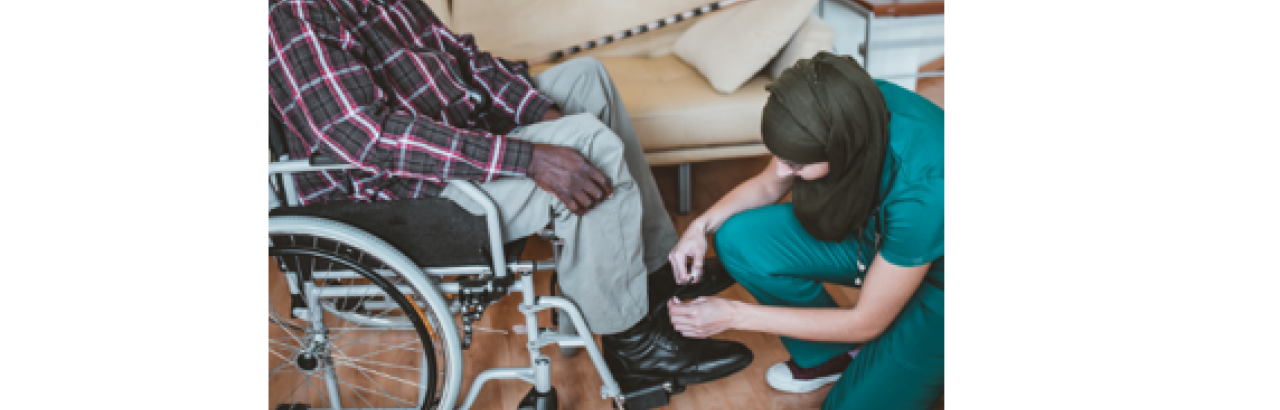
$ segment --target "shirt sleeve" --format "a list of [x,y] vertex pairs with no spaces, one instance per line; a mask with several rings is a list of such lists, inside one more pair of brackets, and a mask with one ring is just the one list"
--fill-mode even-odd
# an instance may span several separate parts
[[[522,63],[508,61],[494,56],[487,52],[478,49],[473,35],[467,34],[454,34],[437,21],[432,21],[432,35],[440,41],[435,41],[456,59],[468,78],[483,94],[488,107],[487,114],[495,129],[507,129],[539,122],[554,103],[538,91],[533,84],[526,65]],[[411,7],[426,7],[416,4]]]
[[944,254],[944,199],[942,181],[911,184],[889,198],[885,205],[885,231],[880,252],[887,262],[906,267],[919,266],[933,261]]
[[525,177],[532,153],[532,143],[476,130],[454,128],[425,117],[390,108],[387,95],[375,82],[367,65],[358,58],[363,47],[334,12],[315,5],[289,2],[271,9],[269,37],[270,45],[269,75],[271,102],[282,114],[287,127],[302,138],[310,153],[323,152],[370,173],[385,173],[390,176],[423,180],[442,185],[449,179],[489,181],[502,177]]

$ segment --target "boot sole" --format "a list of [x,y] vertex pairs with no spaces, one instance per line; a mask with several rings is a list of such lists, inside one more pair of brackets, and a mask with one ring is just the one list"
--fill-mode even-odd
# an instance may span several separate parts
[[[632,373],[625,376],[619,376],[615,375],[615,379],[620,385],[624,384],[637,385],[648,385],[665,383],[671,380],[670,375],[658,375],[639,373]],[[714,381],[732,376],[747,368],[754,361],[754,357],[750,360],[746,360],[741,364],[733,367],[723,375],[707,378],[679,376],[676,379],[677,384],[684,386],[689,386]]]

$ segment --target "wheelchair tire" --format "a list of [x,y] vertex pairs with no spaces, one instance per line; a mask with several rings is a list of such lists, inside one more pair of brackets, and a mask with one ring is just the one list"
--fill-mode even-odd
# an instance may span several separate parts
[[[338,222],[312,217],[271,217],[269,253],[277,263],[270,302],[271,407],[300,408],[300,404],[313,408],[336,408],[339,401],[342,408],[398,408],[415,409],[452,408],[460,390],[461,352],[455,324],[435,286],[404,255],[372,235]],[[288,289],[289,297],[280,295]]]

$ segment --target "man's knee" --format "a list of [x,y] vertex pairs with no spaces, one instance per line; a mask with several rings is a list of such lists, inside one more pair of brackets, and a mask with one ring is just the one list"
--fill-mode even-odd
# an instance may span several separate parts
[[538,77],[538,89],[558,103],[566,114],[584,112],[599,116],[609,111],[608,105],[612,102],[613,97],[612,93],[613,83],[605,66],[598,60],[592,57],[581,57],[560,64],[546,71]]
[[561,64],[564,68],[580,75],[590,75],[594,76],[607,75],[607,70],[602,62],[594,57],[588,56],[571,59]]
[[559,120],[563,122],[562,126],[568,130],[566,137],[574,139],[573,145],[577,146],[584,156],[590,156],[596,153],[607,154],[623,150],[624,146],[620,138],[605,124],[598,118],[592,115],[583,113],[566,116]]
[[579,57],[556,65],[550,68],[538,76],[538,82],[542,85],[552,85],[567,82],[577,83],[583,81],[598,81],[602,76],[607,77],[607,70],[601,61],[593,57]]

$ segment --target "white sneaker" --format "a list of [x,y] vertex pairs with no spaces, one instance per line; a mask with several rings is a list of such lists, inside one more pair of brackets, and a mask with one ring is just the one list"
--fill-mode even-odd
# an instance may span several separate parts
[[[842,376],[844,371],[852,360],[851,354],[842,354],[812,369],[802,369],[792,360],[777,363],[768,369],[766,376],[767,384],[777,390],[793,393],[805,393],[813,391],[838,380]],[[793,368],[799,373],[794,375]]]

